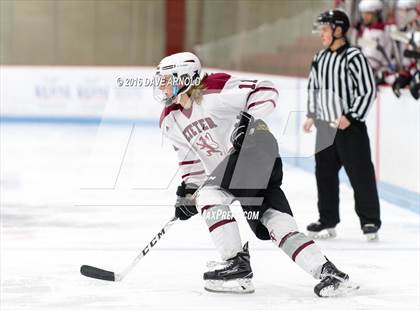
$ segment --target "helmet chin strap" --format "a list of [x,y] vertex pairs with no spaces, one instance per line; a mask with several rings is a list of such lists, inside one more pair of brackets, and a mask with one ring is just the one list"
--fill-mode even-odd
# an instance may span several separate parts
[[331,26],[332,32],[332,40],[328,47],[329,48],[331,48],[332,44],[333,45],[337,38],[335,35],[335,29],[337,29],[333,26]]
[[[191,85],[188,86],[184,85],[180,88],[179,89],[178,85],[172,85],[172,97],[171,101],[174,101],[172,100],[176,99],[176,103],[180,104],[181,96],[182,94],[187,93],[187,92],[191,87]],[[197,71],[196,71],[192,78],[192,82],[193,81],[198,78],[200,78],[200,76]]]
[[172,96],[165,99],[165,105],[168,106],[172,104],[175,99],[177,99],[178,96],[179,98],[179,90],[177,85],[172,85]]
[[332,26],[331,27],[333,31],[332,36],[333,38],[331,42],[328,47],[329,48],[331,49],[331,47],[334,43],[335,41],[339,39],[344,38],[346,42],[347,42],[345,38],[346,37],[342,35],[341,37],[336,37],[334,33],[335,33],[336,28]]

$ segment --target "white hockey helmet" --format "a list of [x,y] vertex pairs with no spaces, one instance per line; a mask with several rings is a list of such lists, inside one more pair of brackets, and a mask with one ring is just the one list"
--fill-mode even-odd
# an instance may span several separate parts
[[416,9],[418,2],[417,0],[398,0],[396,4],[397,9],[407,10],[412,9]]
[[419,2],[415,0],[398,0],[397,5],[396,3],[397,12],[396,16],[397,22],[398,27],[402,29],[403,28],[408,27],[410,28],[412,26],[409,26],[411,23],[417,21],[417,25],[418,23],[418,18],[420,14],[417,10],[417,5],[419,5]]
[[383,2],[380,0],[362,0],[359,4],[359,10],[361,13],[374,12],[382,11],[383,9]]
[[[161,60],[156,70],[154,88],[154,96],[157,101],[166,104],[171,104],[178,95],[188,92],[192,86],[199,84],[203,76],[201,65],[200,61],[197,56],[189,52],[181,52],[166,57]],[[163,85],[170,82],[172,90],[171,94],[169,95],[165,93]]]

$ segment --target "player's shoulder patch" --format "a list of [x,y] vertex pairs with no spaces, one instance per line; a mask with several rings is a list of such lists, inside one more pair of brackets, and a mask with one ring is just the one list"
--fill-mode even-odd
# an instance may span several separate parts
[[215,73],[208,75],[203,81],[203,83],[205,87],[204,95],[209,94],[220,93],[223,89],[227,81],[232,77],[228,74],[224,73]]
[[171,112],[178,110],[179,110],[183,107],[179,104],[174,103],[168,106],[166,105],[161,114],[159,123],[159,127],[161,127],[164,120]]

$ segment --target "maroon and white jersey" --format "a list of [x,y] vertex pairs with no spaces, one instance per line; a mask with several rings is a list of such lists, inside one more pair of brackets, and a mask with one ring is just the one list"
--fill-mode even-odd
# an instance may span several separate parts
[[385,69],[389,67],[390,63],[392,47],[392,42],[389,33],[389,29],[383,22],[377,22],[373,24],[368,26],[362,26],[359,31],[357,41],[372,68],[375,72],[381,69]]
[[248,80],[234,77],[224,73],[216,73],[208,76],[202,81],[205,86],[203,98],[200,103],[194,102],[190,109],[183,109],[180,104],[174,103],[164,108],[160,121],[160,126],[165,137],[169,138],[177,153],[182,174],[182,180],[187,183],[193,183],[200,185],[205,179],[228,154],[232,147],[230,136],[234,126],[237,121],[236,117],[242,111],[246,111],[257,119],[264,117],[272,112],[276,106],[278,99],[278,93],[272,82],[264,80]]

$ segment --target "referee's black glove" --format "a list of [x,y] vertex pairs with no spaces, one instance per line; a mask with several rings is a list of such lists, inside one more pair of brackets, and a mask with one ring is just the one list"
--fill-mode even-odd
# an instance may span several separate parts
[[413,77],[410,84],[410,92],[414,99],[418,100],[420,97],[420,71],[418,70],[413,76]]
[[175,205],[175,216],[183,221],[187,220],[193,216],[198,213],[195,205],[195,201],[192,197],[198,187],[196,184],[182,182],[182,183],[177,189],[177,199]]

